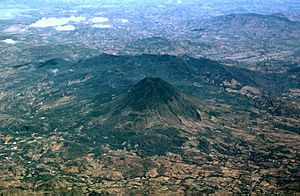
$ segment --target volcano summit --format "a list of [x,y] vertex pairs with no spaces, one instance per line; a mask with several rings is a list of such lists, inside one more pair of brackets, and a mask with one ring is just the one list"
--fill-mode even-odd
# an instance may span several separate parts
[[122,128],[135,130],[140,129],[145,129],[157,127],[171,127],[175,128],[194,127],[200,124],[201,118],[199,110],[197,106],[196,100],[183,94],[174,87],[165,81],[159,78],[146,77],[131,88],[126,94],[121,96],[117,99],[108,104],[108,108],[113,108],[104,119],[105,123],[111,123],[112,126],[116,128]]

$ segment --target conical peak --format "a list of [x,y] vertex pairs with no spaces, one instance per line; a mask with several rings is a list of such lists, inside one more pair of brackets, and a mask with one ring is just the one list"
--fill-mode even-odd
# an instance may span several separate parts
[[180,92],[167,82],[159,78],[153,78],[147,77],[140,81],[129,90],[128,93],[111,102],[113,110],[111,111],[107,121],[111,122],[115,127],[129,129],[138,130],[153,127],[173,127],[198,126],[197,123],[202,120],[198,110],[197,104],[189,97]]
[[150,90],[153,93],[148,95],[152,96],[165,96],[163,95],[172,96],[179,96],[179,92],[171,85],[165,81],[160,78],[158,78],[146,77],[138,83],[136,84],[132,90],[133,91],[139,91],[142,93],[149,93]]
[[159,78],[146,77],[134,86],[128,94],[127,98],[130,105],[134,108],[141,109],[152,108],[158,106],[162,104],[167,104],[174,101],[178,100],[180,96],[180,94],[174,87],[163,80]]

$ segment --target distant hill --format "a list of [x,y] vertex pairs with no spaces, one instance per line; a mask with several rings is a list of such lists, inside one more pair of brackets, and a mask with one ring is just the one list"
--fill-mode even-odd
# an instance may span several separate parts
[[298,51],[298,47],[300,43],[300,21],[290,21],[287,17],[280,15],[267,15],[252,13],[246,13],[244,14],[232,14],[219,16],[205,21],[199,20],[198,19],[190,20],[187,25],[191,30],[187,37],[191,42],[191,48],[197,46],[201,49],[197,52],[204,56],[223,61],[230,60],[244,62],[244,64],[240,63],[235,65],[238,67],[242,66],[265,71],[275,72],[284,70],[288,67],[281,65],[290,62],[297,62]]

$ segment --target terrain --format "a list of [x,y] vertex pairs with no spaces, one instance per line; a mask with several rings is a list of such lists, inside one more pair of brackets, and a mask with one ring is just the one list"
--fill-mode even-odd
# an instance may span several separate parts
[[213,194],[224,195],[237,194],[296,195],[300,193],[300,123],[300,66],[299,62],[300,28],[300,3],[295,0],[210,0],[88,0],[0,0],[0,195],[192,195]]
[[[263,73],[240,68],[231,67],[206,59],[196,59],[185,56],[180,57],[163,55],[116,56],[104,54],[103,55],[72,63],[61,59],[54,59],[43,62],[33,62],[8,68],[1,75],[1,180],[0,184],[2,193],[45,193],[72,192],[76,194],[129,194],[220,193],[294,193],[299,191],[299,96],[294,88],[299,86],[299,70],[295,69],[287,73]],[[287,112],[286,105],[291,107],[293,101],[296,105],[292,113]],[[293,78],[287,82],[283,81],[288,77]],[[279,84],[282,90],[277,91]],[[276,98],[282,101],[275,102]]]

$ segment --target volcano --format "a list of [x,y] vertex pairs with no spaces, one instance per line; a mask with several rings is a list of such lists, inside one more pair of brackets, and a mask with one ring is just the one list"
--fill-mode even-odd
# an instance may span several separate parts
[[102,122],[111,124],[114,128],[119,128],[135,130],[139,130],[153,128],[166,128],[170,127],[182,129],[186,127],[193,127],[198,126],[201,120],[200,112],[194,99],[182,93],[170,84],[159,78],[146,77],[131,88],[126,94],[119,97],[119,98],[108,104],[109,111],[103,118]]

